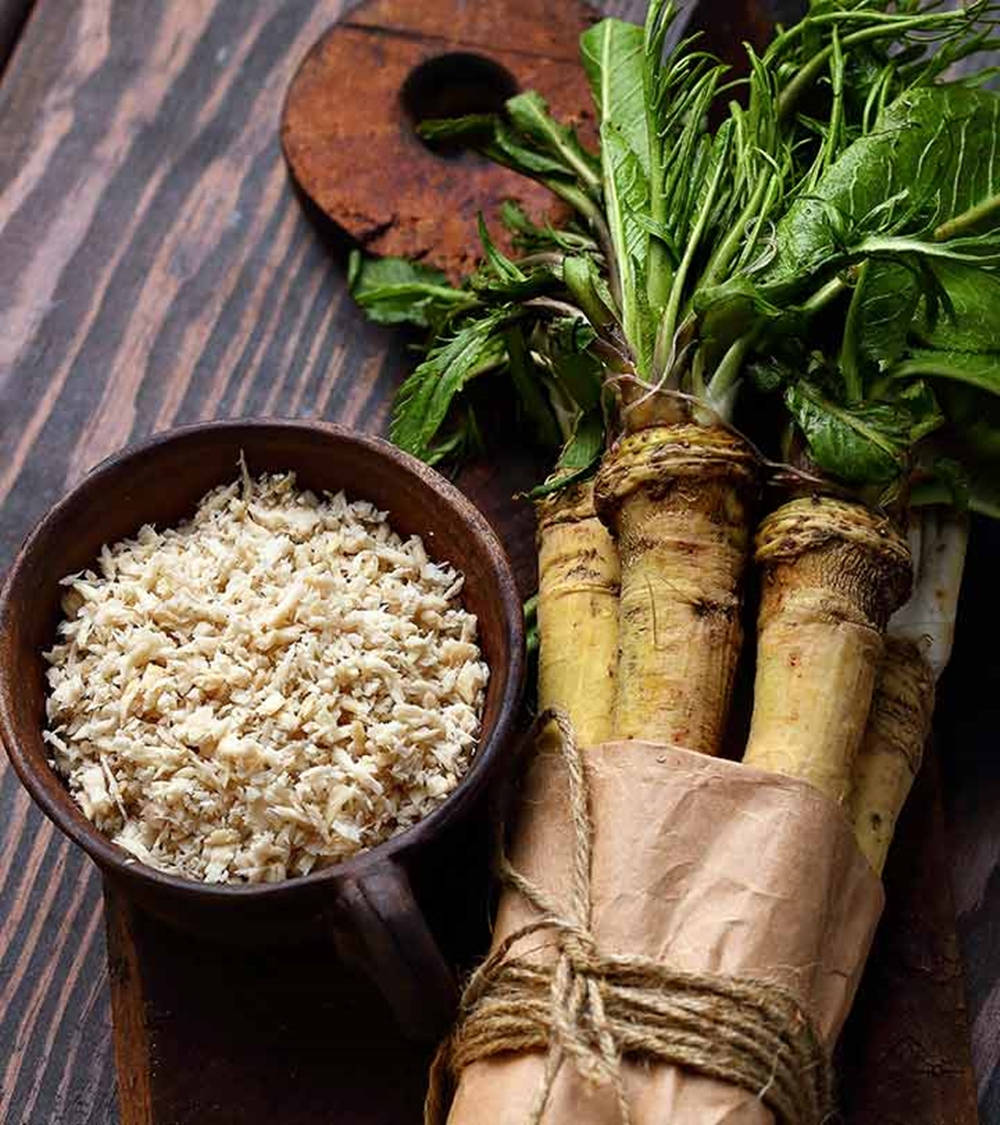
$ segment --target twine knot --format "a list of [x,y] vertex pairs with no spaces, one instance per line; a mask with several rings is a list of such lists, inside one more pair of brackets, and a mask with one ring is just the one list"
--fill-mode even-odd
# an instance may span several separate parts
[[[559,749],[568,778],[570,814],[574,840],[571,899],[564,909],[549,901],[544,891],[513,868],[502,848],[498,864],[501,880],[533,906],[538,918],[507,936],[471,977],[464,991],[455,1028],[439,1049],[432,1066],[425,1110],[425,1125],[443,1125],[461,1071],[475,1061],[510,1052],[545,1052],[545,1067],[525,1125],[540,1125],[560,1069],[569,1060],[583,1080],[613,1090],[621,1125],[629,1125],[631,1116],[622,1067],[622,1059],[651,1061],[671,1065],[742,1088],[763,1101],[782,1125],[821,1125],[832,1116],[832,1073],[827,1055],[800,1003],[788,990],[771,982],[676,970],[645,957],[600,952],[591,929],[591,857],[593,836],[586,765],[567,714],[552,708],[538,717],[530,741],[551,722],[559,733]],[[544,962],[535,951],[524,951],[524,939],[545,932],[555,949],[555,957]]]

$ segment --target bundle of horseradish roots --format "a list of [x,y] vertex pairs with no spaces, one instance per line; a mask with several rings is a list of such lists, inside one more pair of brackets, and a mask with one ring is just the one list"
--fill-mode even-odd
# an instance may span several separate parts
[[[813,0],[799,23],[779,29],[739,76],[675,30],[672,5],[652,0],[644,27],[608,18],[583,34],[580,56],[593,92],[596,137],[553,119],[538,93],[518,93],[501,113],[422,123],[427,138],[463,144],[548,186],[564,204],[562,222],[539,225],[512,202],[502,208],[503,230],[481,226],[483,263],[459,286],[425,265],[390,259],[353,261],[351,292],[375,321],[414,324],[425,332],[424,358],[400,388],[391,430],[396,443],[430,462],[461,459],[506,442],[552,451],[549,476],[531,493],[538,515],[539,591],[528,605],[538,646],[537,719],[521,768],[499,871],[503,886],[490,954],[469,980],[456,1022],[431,1071],[428,1124],[823,1123],[836,1108],[830,1056],[853,998],[884,900],[880,875],[930,727],[935,682],[949,655],[971,510],[1000,515],[1000,94],[982,87],[999,8],[987,2],[952,9],[918,0]],[[750,721],[729,712],[739,667],[754,684]],[[497,394],[507,396],[519,424],[490,431]]]

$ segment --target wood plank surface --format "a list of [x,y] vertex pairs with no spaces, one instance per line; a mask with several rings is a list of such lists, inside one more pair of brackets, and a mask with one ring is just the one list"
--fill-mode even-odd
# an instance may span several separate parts
[[[279,110],[287,83],[307,49],[341,12],[341,0],[282,0],[282,4],[248,4],[243,0],[78,0],[40,0],[0,86],[0,568],[38,516],[93,464],[128,441],[182,422],[257,414],[323,417],[377,431],[384,426],[388,397],[408,363],[401,337],[366,325],[343,291],[343,242],[292,193],[278,146]],[[117,1122],[101,883],[92,868],[32,807],[3,758],[0,764],[0,1123]],[[1000,766],[983,739],[1000,693],[982,698],[1000,671],[980,656],[989,623],[978,607],[985,602],[996,617],[987,556],[973,566],[957,656],[961,669],[943,693],[947,805],[958,850],[954,875],[963,928],[983,1121],[1000,1121],[1000,942],[1000,824],[992,810],[1000,793]],[[210,1066],[221,1083],[228,1051],[204,997],[198,1010],[204,1034],[189,1047],[156,1033],[170,1024],[173,1004],[194,1003],[199,982],[227,982],[225,955],[203,950],[184,985],[190,949],[114,900],[106,920],[113,938],[119,1044],[139,1076],[124,1094],[127,1124],[149,1120],[154,1096],[170,1102],[177,1122],[247,1120],[193,1097]],[[532,585],[533,565],[531,514],[509,496],[533,475],[530,464],[492,462],[465,473],[461,482],[502,531],[525,589]],[[258,1052],[307,1042],[267,975],[275,966],[264,957],[257,966],[265,987],[235,994],[247,1050],[273,1010],[285,1013],[256,1040]],[[326,1051],[313,1051],[289,1077],[305,1090],[320,1079],[337,1040],[320,1040]],[[721,2],[715,33],[737,42],[745,25]],[[331,993],[320,991],[313,1015],[333,1019]],[[152,1012],[128,1006],[143,994],[156,997]],[[272,1120],[289,1121],[281,1106],[261,1101]],[[156,952],[146,962],[119,956],[127,949]],[[323,952],[304,952],[304,966],[323,966]],[[357,1068],[359,1055],[347,1053],[336,1065]],[[613,7],[634,11],[642,5],[621,0]],[[344,1009],[368,1004],[362,991]],[[410,1074],[411,1062],[400,1057],[398,1074]]]
[[969,1026],[963,999],[962,964],[954,927],[954,905],[950,889],[937,746],[928,748],[922,770],[899,823],[886,873],[887,904],[856,1002],[846,1029],[838,1065],[842,1112],[851,1125],[943,1125],[976,1120],[976,1089],[971,1071],[958,1045],[968,1042]]
[[[404,362],[395,337],[369,329],[344,295],[342,270],[290,191],[278,144],[278,112],[288,79],[306,49],[339,13],[340,4],[296,0],[278,5],[204,2],[43,2],[0,86],[0,552],[5,563],[32,522],[88,467],[127,441],[180,422],[207,417],[269,413],[337,418],[369,430],[381,427],[386,397]],[[117,1120],[100,886],[95,870],[33,808],[4,760],[0,793],[0,1122],[112,1123]]]
[[1000,1122],[1000,814],[1000,761],[997,756],[996,732],[1000,727],[1000,667],[994,643],[1000,615],[1000,587],[997,582],[997,561],[1000,557],[1000,523],[980,519],[973,525],[970,551],[959,610],[959,621],[952,662],[942,679],[936,721],[948,826],[953,857],[952,872],[972,1037],[972,1058],[977,1081],[981,1122],[988,1125]]
[[0,73],[1,75],[32,8],[33,0],[0,0]]

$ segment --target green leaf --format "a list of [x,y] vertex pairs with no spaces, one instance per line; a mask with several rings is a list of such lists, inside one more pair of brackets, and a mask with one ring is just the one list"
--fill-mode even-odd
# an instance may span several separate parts
[[1000,182],[1000,145],[995,144],[1000,115],[1000,94],[950,85],[909,89],[886,108],[870,133],[853,142],[826,171],[810,194],[799,196],[777,227],[777,258],[767,273],[771,281],[807,276],[845,254],[871,236],[923,236],[926,243],[942,224],[993,197]]
[[477,217],[477,225],[479,237],[483,247],[487,264],[501,281],[524,282],[528,276],[509,258],[500,251],[493,242],[481,212]]
[[720,285],[703,288],[694,295],[694,310],[699,314],[702,338],[711,346],[710,350],[717,353],[726,351],[734,340],[748,332],[753,326],[769,320],[776,320],[782,314],[782,310],[766,301],[758,289],[745,278],[737,277]]
[[747,372],[755,388],[762,393],[767,394],[773,393],[795,380],[799,374],[797,370],[793,369],[780,357],[769,355],[748,363]]
[[[664,162],[668,131],[663,129],[664,112],[674,97],[674,70],[670,61],[664,58],[666,39],[675,14],[673,0],[649,0],[644,31],[643,84],[649,157],[646,171],[649,199],[648,214],[640,213],[637,217],[648,222],[647,232],[650,236],[647,262],[645,266],[645,301],[654,319],[658,319],[668,300],[674,265],[678,257],[676,243],[668,227]],[[650,338],[655,341],[655,327]]]
[[614,294],[620,306],[622,328],[642,374],[649,374],[655,331],[648,298],[647,275],[650,250],[650,232],[638,216],[649,216],[651,205],[650,182],[651,154],[659,138],[649,136],[646,96],[647,46],[644,28],[615,19],[605,19],[583,34],[581,41],[582,60],[597,107],[600,136],[604,207],[615,259],[613,266]]
[[561,124],[551,117],[546,101],[536,91],[528,91],[506,101],[507,113],[515,127],[544,151],[554,156],[565,166],[572,169],[583,183],[595,189],[600,186],[599,161],[582,147],[573,129]]
[[503,330],[518,313],[508,308],[495,311],[460,328],[451,339],[435,347],[404,382],[397,393],[390,430],[391,439],[401,448],[422,459],[430,461],[437,459],[433,443],[447,416],[454,399],[472,378],[503,363],[506,357],[506,343]]
[[863,265],[854,291],[848,316],[848,327],[851,337],[847,342],[856,352],[859,367],[877,368],[895,362],[904,351],[909,330],[920,299],[920,285],[913,269],[903,264],[886,261],[869,261]]
[[933,317],[926,302],[921,308],[919,317],[912,327],[911,335],[923,346],[941,351],[1000,352],[1000,276],[966,264],[953,262],[936,262],[933,267],[935,278],[946,299],[946,308],[938,308]]
[[559,447],[560,433],[551,409],[546,399],[540,373],[536,367],[526,347],[521,326],[515,325],[507,331],[507,352],[511,379],[529,429],[536,443],[545,446]]
[[604,427],[603,420],[599,412],[591,411],[581,415],[570,441],[564,447],[557,463],[557,471],[576,473],[587,470],[594,466],[604,449]]
[[[926,369],[932,353],[959,352],[1000,353],[1000,279],[995,274],[966,263],[938,260],[919,269],[914,265],[875,260],[865,263],[860,271],[845,328],[845,350],[854,349],[859,366],[870,380],[876,372],[904,363],[903,374],[946,375],[955,362],[949,357],[942,372]],[[967,364],[959,360],[959,367],[977,372],[988,371],[992,360]],[[905,364],[908,343],[920,346],[914,356],[916,367]]]
[[434,441],[428,448],[427,455],[421,459],[432,465],[446,461],[460,462],[482,454],[485,448],[476,418],[471,406],[465,405],[455,412],[455,420],[444,437]]
[[612,198],[606,200],[609,220],[619,260],[630,257],[644,264],[647,253],[650,233],[646,223],[639,216],[644,215],[649,203],[649,186],[639,159],[629,146],[622,132],[615,123],[607,123],[602,130],[602,146],[608,178],[607,190]]
[[643,28],[617,19],[609,18],[599,22],[581,35],[581,57],[597,110],[599,124],[613,123],[620,132],[627,147],[635,154],[644,175],[649,175],[649,141],[647,125],[644,77],[646,42]]
[[501,221],[512,235],[514,243],[518,248],[531,252],[565,252],[575,254],[598,249],[594,239],[575,230],[557,229],[548,224],[541,226],[533,222],[520,206],[512,200],[504,200],[499,211]]
[[529,656],[537,652],[540,646],[540,637],[537,612],[538,596],[537,593],[523,603],[523,613],[525,633],[525,647]]
[[526,175],[536,178],[560,177],[572,180],[576,177],[574,170],[562,161],[534,148],[497,116],[485,115],[474,115],[455,119],[429,119],[419,123],[418,132],[427,141],[461,141],[471,147],[477,148],[492,159]]
[[905,379],[920,376],[953,380],[992,394],[1000,395],[1000,352],[977,353],[923,349],[913,349],[908,357],[889,370],[886,374],[892,379]]
[[430,327],[434,311],[454,311],[476,304],[476,298],[468,292],[450,286],[444,274],[430,267],[398,258],[364,258],[359,251],[354,251],[350,260],[348,278],[351,295],[372,321],[385,324],[409,323],[422,327]]
[[602,331],[614,322],[613,302],[610,293],[595,264],[591,258],[582,256],[567,256],[562,262],[562,272],[563,282],[574,300],[581,308],[597,331]]
[[603,451],[605,439],[603,417],[598,410],[579,414],[571,435],[564,447],[552,475],[541,485],[532,490],[528,495],[530,499],[539,499],[589,475],[595,468]]
[[536,140],[519,132],[513,125],[496,115],[470,115],[462,118],[425,120],[418,127],[418,133],[428,141],[459,141],[468,147],[476,149],[492,160],[515,171],[541,182],[576,210],[592,224],[600,221],[599,207],[588,191],[588,185],[581,182],[574,166],[539,148]]
[[908,389],[895,401],[869,403],[848,407],[834,402],[810,384],[800,382],[785,388],[785,402],[807,441],[811,455],[820,469],[850,484],[886,484],[898,477],[905,468],[910,450],[914,444],[943,421],[931,395],[919,383]]
[[473,274],[469,280],[470,287],[477,295],[494,304],[498,302],[522,302],[562,286],[562,272],[557,263],[538,263],[527,273],[495,246],[480,214],[478,220],[479,236],[485,252],[486,267]]
[[471,114],[452,118],[428,118],[418,123],[416,130],[420,137],[429,142],[455,141],[472,148],[479,148],[492,142],[495,135],[498,119],[495,114]]
[[553,376],[558,387],[572,402],[576,409],[586,412],[597,408],[600,404],[603,381],[603,365],[588,349],[595,339],[595,333],[591,326],[580,318],[566,317],[554,321],[549,325],[545,343],[545,353],[550,362]]
[[470,277],[469,283],[472,290],[488,304],[523,302],[561,288],[561,275],[557,267],[547,266],[534,269],[522,279],[501,279],[490,273],[480,271]]
[[968,510],[969,494],[969,477],[965,467],[957,460],[944,456],[933,455],[924,459],[917,469],[910,487],[909,502],[911,509],[932,504],[949,504],[962,511]]
[[995,464],[982,469],[971,477],[968,484],[967,502],[969,510],[994,519],[1000,519],[1000,465]]
[[1000,519],[1000,461],[992,460],[959,462],[945,457],[938,457],[929,467],[929,471],[911,488],[910,507],[945,504],[962,511],[972,511],[991,518]]
[[651,335],[655,337],[655,328],[649,323],[648,306],[642,300],[646,292],[646,270],[650,240],[649,232],[636,217],[648,209],[649,189],[639,160],[614,122],[607,122],[601,127],[602,155],[605,172],[605,206],[617,267],[623,331],[644,373],[648,372],[648,365],[642,363],[643,358],[651,349]]
[[986,394],[967,384],[943,379],[934,385],[948,421],[948,430],[941,437],[952,442],[951,456],[972,461],[988,461],[1000,463],[1000,399],[991,394]]

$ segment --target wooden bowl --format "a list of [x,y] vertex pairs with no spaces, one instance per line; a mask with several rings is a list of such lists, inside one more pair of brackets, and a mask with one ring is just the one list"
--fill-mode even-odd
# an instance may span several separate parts
[[[412,912],[405,876],[419,867],[421,855],[435,854],[436,868],[452,828],[482,813],[482,795],[502,765],[518,709],[524,670],[523,618],[520,599],[506,554],[490,526],[472,503],[437,473],[384,441],[333,425],[284,421],[203,424],[164,434],[106,460],[47,514],[21,549],[0,596],[0,734],[17,774],[46,815],[144,906],[176,924],[230,939],[283,937],[313,925],[318,915],[329,917],[330,903],[361,898],[379,914]],[[101,546],[134,534],[142,524],[171,525],[192,514],[199,499],[214,486],[234,480],[241,451],[251,472],[294,470],[301,486],[316,490],[344,490],[351,498],[368,499],[387,512],[394,528],[404,535],[420,534],[431,557],[454,564],[465,576],[463,601],[479,620],[480,640],[490,672],[480,744],[470,768],[454,793],[423,821],[381,845],[336,866],[273,885],[209,885],[164,874],[142,864],[106,839],[82,814],[51,767],[43,737],[45,687],[42,651],[52,644],[60,611],[60,578],[92,565]],[[471,874],[486,886],[485,871]]]

